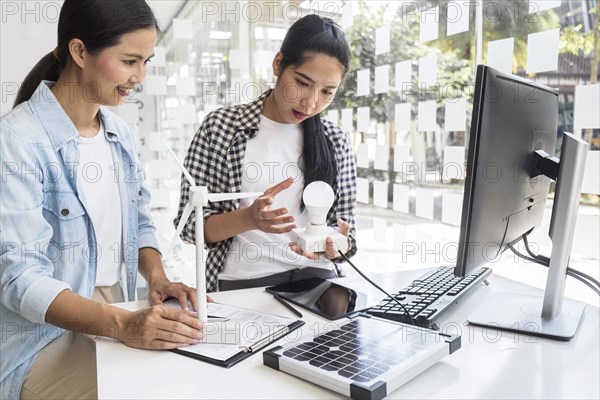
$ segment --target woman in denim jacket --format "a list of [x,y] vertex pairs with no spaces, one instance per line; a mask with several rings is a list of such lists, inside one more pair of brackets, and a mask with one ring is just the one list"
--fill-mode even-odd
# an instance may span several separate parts
[[[149,209],[150,194],[143,184],[143,172],[137,158],[133,134],[125,122],[102,106],[118,106],[145,77],[147,61],[152,57],[159,30],[154,15],[145,1],[65,0],[58,25],[58,46],[41,60],[25,79],[12,111],[0,120],[0,158],[2,169],[0,244],[0,320],[1,326],[0,355],[0,398],[97,398],[94,335],[112,337],[132,347],[148,349],[171,349],[198,342],[202,335],[200,322],[187,310],[188,300],[195,306],[195,291],[183,284],[170,282],[165,274]],[[137,312],[131,312],[106,304],[124,299],[135,300],[136,278],[138,272],[147,280],[151,307]],[[184,310],[167,309],[162,302],[168,298],[177,298]]]

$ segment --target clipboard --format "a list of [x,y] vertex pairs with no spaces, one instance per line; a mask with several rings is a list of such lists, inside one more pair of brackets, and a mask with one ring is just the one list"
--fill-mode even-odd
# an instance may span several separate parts
[[240,324],[241,341],[237,344],[201,343],[177,349],[169,350],[175,353],[219,366],[229,368],[250,356],[257,353],[264,348],[305,324],[303,321],[228,305],[214,302],[208,304],[208,314],[216,317],[221,320],[225,319],[231,322]]

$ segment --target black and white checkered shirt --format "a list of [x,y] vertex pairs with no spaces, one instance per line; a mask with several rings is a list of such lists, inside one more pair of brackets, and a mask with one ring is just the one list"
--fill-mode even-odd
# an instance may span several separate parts
[[[209,193],[237,192],[241,191],[243,164],[247,141],[257,135],[264,101],[268,95],[268,90],[254,101],[247,104],[221,108],[208,114],[192,141],[185,160],[184,165],[194,179],[197,185],[207,186]],[[337,185],[334,203],[328,214],[327,220],[328,226],[337,227],[337,219],[341,218],[350,224],[350,249],[346,255],[350,257],[356,253],[355,226],[356,176],[355,164],[348,135],[340,128],[330,121],[322,120],[325,133],[333,145],[338,170]],[[209,252],[206,264],[207,291],[218,291],[218,275],[223,269],[226,257],[234,238],[230,238],[221,242],[206,244]],[[239,200],[210,203],[204,210],[204,222],[213,215],[234,211],[239,208]],[[182,179],[178,217],[173,221],[177,226],[189,197],[189,184],[186,179]],[[181,234],[182,239],[191,244],[195,243],[194,213],[192,213]]]

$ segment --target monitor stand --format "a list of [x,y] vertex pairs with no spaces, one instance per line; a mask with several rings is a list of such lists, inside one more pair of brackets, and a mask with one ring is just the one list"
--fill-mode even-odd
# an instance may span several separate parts
[[585,304],[567,299],[563,303],[566,275],[574,232],[588,146],[586,142],[565,131],[563,138],[559,170],[550,226],[550,236],[552,240],[552,250],[545,290],[543,298],[518,294],[500,293],[489,296],[486,300],[467,320],[471,324],[524,333],[528,335],[540,336],[567,341],[575,336],[585,308]]

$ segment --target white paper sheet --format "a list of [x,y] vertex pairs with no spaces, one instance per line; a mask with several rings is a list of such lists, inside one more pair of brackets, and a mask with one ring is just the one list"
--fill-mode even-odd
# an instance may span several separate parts
[[395,132],[407,132],[411,130],[411,103],[401,103],[399,104],[395,104]]
[[428,189],[418,188],[416,190],[416,216],[421,218],[434,219],[434,191]]
[[389,89],[389,79],[390,65],[383,65],[375,67],[375,93],[378,94],[384,93],[388,93]]
[[157,46],[154,50],[154,56],[151,60],[149,65],[153,67],[164,67],[166,64],[166,51],[165,47],[161,46]]
[[409,163],[410,161],[410,146],[402,144],[398,144],[394,146],[394,172],[404,172],[404,164]]
[[193,23],[191,19],[185,19],[175,18],[172,20],[173,34],[174,39],[190,40],[193,39]]
[[357,110],[357,131],[362,132],[369,132],[370,116],[370,107],[358,107]]
[[447,132],[454,131],[466,131],[466,125],[467,101],[464,97],[460,99],[455,99],[446,101],[445,106],[445,129]]
[[365,204],[369,204],[369,180],[366,178],[356,178],[357,192],[357,202],[363,203]]
[[370,94],[370,70],[368,69],[357,70],[357,87],[356,96],[360,97],[361,96],[366,96]]
[[373,205],[377,207],[384,208],[388,208],[388,183],[381,181],[374,181],[373,201]]
[[194,77],[180,77],[177,79],[176,90],[176,96],[196,96],[196,83]]
[[561,0],[530,0],[528,10],[530,14],[540,12],[549,9],[561,6]]
[[438,17],[439,19],[438,6],[425,10],[421,11],[420,28],[420,42],[427,42],[438,38]]
[[444,180],[457,179],[465,179],[466,175],[465,166],[465,147],[461,146],[445,146],[443,153],[443,167],[442,176]]
[[487,65],[502,72],[508,73],[512,73],[512,65],[514,46],[514,38],[510,38],[494,41],[490,41],[488,44],[487,61]]
[[267,338],[284,327],[292,323],[292,319],[245,309],[213,302],[208,304],[208,314],[227,318],[227,322],[238,324],[240,328],[240,344],[233,344],[203,343],[187,346],[180,349],[181,350],[203,355],[212,358],[224,361],[240,352],[240,346],[252,347],[252,345],[262,338]]
[[390,25],[385,25],[376,29],[375,36],[376,39],[375,44],[375,55],[379,55],[384,54],[390,51]]
[[144,89],[145,94],[150,95],[167,95],[167,81],[166,76],[160,75],[147,75],[143,83]]
[[582,186],[582,193],[596,194],[600,196],[600,151],[596,150],[597,151],[588,151],[587,155]]
[[460,226],[461,222],[463,195],[458,193],[453,193],[447,192],[442,194],[442,222],[448,224],[456,226]]
[[385,144],[381,145],[376,145],[376,152],[374,162],[374,169],[379,170],[387,171],[389,163],[389,146]]
[[356,166],[359,168],[369,168],[369,156],[368,158],[369,151],[369,147],[367,143],[360,143],[356,145],[357,151],[357,155]]
[[395,91],[401,92],[405,89],[410,87],[412,83],[412,63],[411,59],[406,61],[398,62],[395,65]]
[[348,133],[353,133],[354,131],[353,116],[353,109],[351,108],[344,108],[346,109],[342,109],[342,129],[343,129]]
[[430,86],[434,85],[437,81],[437,55],[434,54],[420,58],[419,63],[419,84],[420,88],[423,85]]
[[600,128],[600,84],[595,84],[593,85],[581,85],[575,87],[574,114],[574,128],[577,129],[588,129],[586,128],[596,129]]
[[393,184],[393,210],[404,213],[409,214],[409,186],[400,184]]
[[337,126],[339,123],[339,110],[335,109],[333,109],[328,111],[326,119],[336,124]]
[[437,129],[436,122],[436,115],[437,103],[434,101],[428,101],[424,102],[418,102],[418,131],[434,131]]
[[470,10],[469,12],[470,2],[463,0],[459,0],[457,1],[450,1],[445,9],[446,10],[445,15],[447,22],[447,36],[449,36],[467,31],[469,30],[469,18]]
[[528,35],[527,68],[527,73],[534,73],[550,71],[554,71],[558,69],[558,52],[560,29],[555,29],[534,33]]

